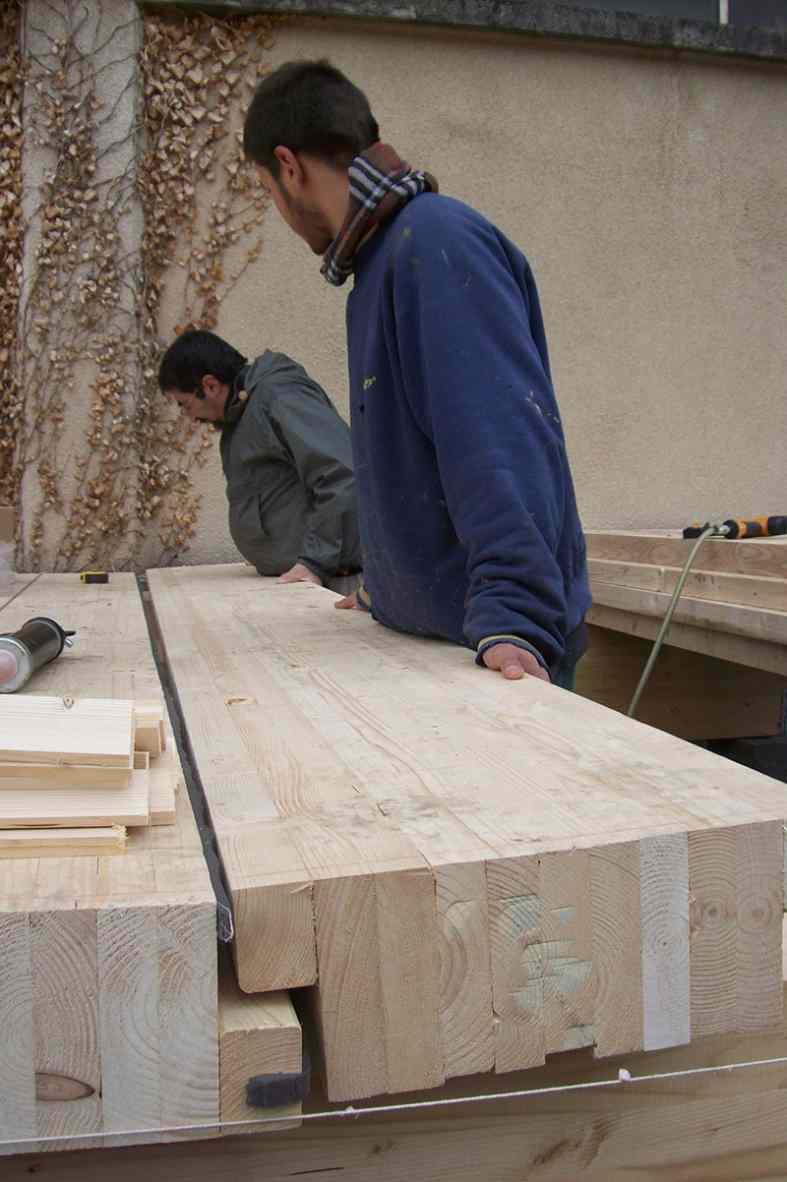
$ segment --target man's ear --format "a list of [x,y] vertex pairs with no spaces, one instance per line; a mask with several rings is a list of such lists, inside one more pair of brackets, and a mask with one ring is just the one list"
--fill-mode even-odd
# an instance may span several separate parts
[[279,165],[280,174],[279,179],[286,179],[291,182],[302,183],[304,178],[303,168],[298,156],[285,146],[279,145],[274,150],[274,155]]
[[214,375],[206,374],[202,378],[198,392],[198,396],[202,398],[215,394],[220,388],[222,384]]

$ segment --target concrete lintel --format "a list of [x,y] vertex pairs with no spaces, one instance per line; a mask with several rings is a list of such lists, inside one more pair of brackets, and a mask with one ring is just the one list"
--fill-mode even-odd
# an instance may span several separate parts
[[547,0],[154,0],[156,7],[194,8],[224,13],[261,12],[353,18],[462,28],[693,52],[707,53],[729,58],[750,58],[778,62],[787,61],[787,32],[620,11],[591,9]]

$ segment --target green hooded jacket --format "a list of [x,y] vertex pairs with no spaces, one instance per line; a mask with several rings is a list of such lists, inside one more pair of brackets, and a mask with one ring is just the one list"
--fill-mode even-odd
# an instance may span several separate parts
[[220,450],[229,506],[229,529],[234,542],[241,554],[264,576],[280,575],[300,561],[324,579],[361,569],[361,556],[349,428],[319,385],[300,366],[284,354],[267,351],[242,369],[230,393],[221,430]]

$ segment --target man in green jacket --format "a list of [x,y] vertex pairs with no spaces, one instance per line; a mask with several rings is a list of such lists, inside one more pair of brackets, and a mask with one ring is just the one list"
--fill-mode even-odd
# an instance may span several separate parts
[[349,429],[323,390],[300,366],[284,354],[267,351],[251,363],[215,333],[192,329],[175,339],[160,363],[159,384],[164,395],[175,399],[189,419],[213,423],[221,432],[220,448],[229,506],[229,531],[241,555],[264,576],[278,576],[281,582],[307,581],[331,586],[344,592],[362,566]]

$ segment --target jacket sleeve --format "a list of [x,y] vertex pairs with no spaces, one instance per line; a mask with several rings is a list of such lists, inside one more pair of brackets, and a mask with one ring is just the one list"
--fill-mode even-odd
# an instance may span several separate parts
[[446,224],[432,218],[411,230],[398,249],[391,276],[399,358],[406,395],[415,420],[434,446],[447,508],[456,535],[467,552],[469,585],[464,624],[466,641],[480,655],[491,641],[511,641],[531,650],[546,668],[558,663],[564,651],[566,601],[563,575],[555,556],[562,521],[564,488],[564,442],[546,361],[536,347],[530,327],[530,293],[535,291],[527,265],[520,255],[523,274],[515,276],[512,262],[491,225],[457,218]]
[[356,504],[349,429],[327,398],[307,382],[289,381],[281,386],[271,405],[271,422],[280,440],[292,458],[311,503],[298,560],[325,579],[340,568],[348,538],[357,538]]

